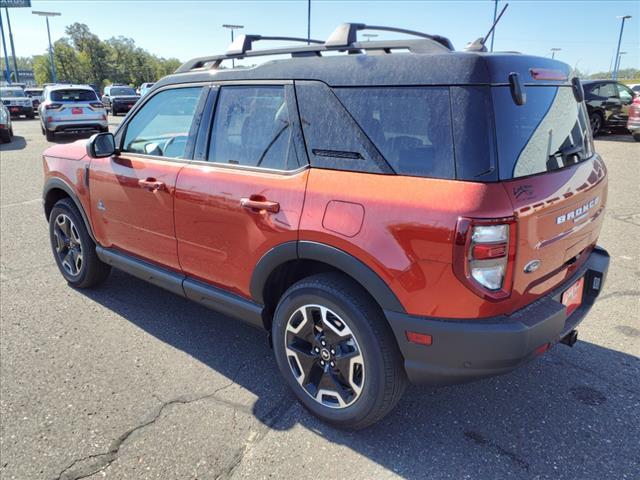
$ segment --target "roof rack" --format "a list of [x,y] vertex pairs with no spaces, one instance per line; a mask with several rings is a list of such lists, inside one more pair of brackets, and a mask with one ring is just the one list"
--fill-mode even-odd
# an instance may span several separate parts
[[[450,40],[445,37],[400,28],[379,26],[372,26],[359,23],[344,23],[335,30],[325,42],[318,40],[295,37],[267,36],[255,35],[241,35],[231,44],[225,54],[195,58],[186,62],[177,69],[174,73],[182,73],[197,69],[217,69],[223,60],[263,56],[284,55],[288,54],[294,57],[321,56],[321,52],[332,51],[347,51],[351,53],[359,53],[363,51],[371,51],[371,53],[389,53],[395,49],[403,49],[418,53],[428,52],[435,42],[441,49],[454,50]],[[402,40],[357,42],[357,33],[361,30],[377,30],[403,33],[429,40],[429,43],[422,40]],[[261,40],[304,42],[310,44],[301,46],[291,46],[273,49],[259,50],[252,50],[253,43]]]

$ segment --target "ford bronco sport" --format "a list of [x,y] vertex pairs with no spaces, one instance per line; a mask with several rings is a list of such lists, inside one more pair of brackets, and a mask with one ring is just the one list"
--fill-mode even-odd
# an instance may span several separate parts
[[[560,343],[574,344],[577,329],[602,289],[609,262],[608,254],[596,245],[607,199],[607,169],[594,149],[580,81],[571,79],[568,66],[558,61],[514,53],[489,53],[477,42],[457,52],[446,38],[388,27],[342,24],[326,42],[258,51],[251,44],[275,37],[241,36],[226,54],[191,60],[157,83],[135,106],[115,133],[97,133],[87,142],[53,146],[44,152],[44,205],[54,257],[65,280],[76,289],[100,285],[113,267],[268,331],[278,368],[301,404],[323,420],[347,428],[362,428],[382,418],[399,400],[408,381],[433,385],[459,383],[508,372]],[[412,34],[420,39],[358,42],[355,34],[366,27]],[[244,69],[219,69],[224,60],[283,54],[292,56]]]

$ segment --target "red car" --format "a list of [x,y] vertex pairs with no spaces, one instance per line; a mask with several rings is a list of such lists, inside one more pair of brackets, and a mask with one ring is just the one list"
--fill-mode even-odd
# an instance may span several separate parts
[[[580,81],[569,78],[569,66],[554,60],[511,53],[487,53],[483,47],[456,53],[447,38],[415,32],[419,40],[358,42],[355,34],[366,25],[345,23],[327,41],[271,50],[251,49],[258,36],[238,37],[227,54],[193,59],[162,80],[132,110],[115,133],[99,133],[86,142],[53,146],[44,152],[44,204],[54,257],[64,278],[77,289],[102,284],[112,266],[268,331],[278,367],[299,401],[322,420],[347,428],[362,428],[379,420],[397,404],[407,382],[441,385],[474,380],[511,371],[560,343],[574,344],[577,328],[602,290],[610,257],[597,243],[607,200],[607,169],[594,149]],[[292,56],[248,69],[218,69],[223,61],[276,54]]]
[[636,96],[633,101],[629,108],[628,115],[627,129],[631,132],[635,141],[640,141],[640,96]]

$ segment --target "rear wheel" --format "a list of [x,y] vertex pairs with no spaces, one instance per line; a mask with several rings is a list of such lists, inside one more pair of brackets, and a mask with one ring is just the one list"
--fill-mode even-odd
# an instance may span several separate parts
[[595,112],[591,114],[590,118],[590,122],[592,133],[594,137],[600,133],[603,125],[603,118],[601,114],[597,112]]
[[12,133],[11,130],[7,129],[8,130],[4,130],[0,131],[0,139],[3,143],[7,143],[11,142]]
[[55,140],[55,132],[47,129],[45,131],[46,139],[51,142]]
[[94,243],[90,236],[79,212],[71,199],[66,198],[57,202],[52,209],[49,220],[50,241],[55,260],[61,273],[70,285],[77,288],[89,288],[104,282],[109,275],[111,267],[100,260],[97,256]]
[[634,133],[632,134],[635,141],[640,142],[640,132],[638,133]]
[[31,113],[27,113],[26,116],[29,119],[34,119],[35,117],[35,113],[32,111]]
[[274,351],[279,369],[300,402],[312,413],[323,420],[341,428],[360,429],[373,424],[390,412],[400,399],[407,383],[402,358],[392,333],[378,305],[361,287],[348,278],[337,274],[321,274],[304,279],[293,285],[282,297],[275,312],[272,330]]

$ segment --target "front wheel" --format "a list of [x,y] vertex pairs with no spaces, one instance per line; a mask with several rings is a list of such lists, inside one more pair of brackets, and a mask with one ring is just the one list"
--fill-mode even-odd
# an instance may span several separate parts
[[592,133],[594,137],[600,133],[603,125],[603,118],[601,114],[597,112],[595,112],[591,114],[590,118],[590,122]]
[[299,401],[313,414],[321,419],[338,427],[353,429],[361,429],[373,424],[390,412],[400,399],[407,383],[402,358],[390,328],[377,304],[357,283],[339,274],[322,274],[309,277],[294,284],[282,297],[275,312],[272,330],[274,351],[279,369]]
[[109,275],[111,267],[100,260],[97,256],[94,242],[90,236],[79,212],[72,199],[66,198],[57,202],[52,209],[49,220],[50,241],[54,257],[60,271],[70,285],[77,288],[89,288],[104,282]]

